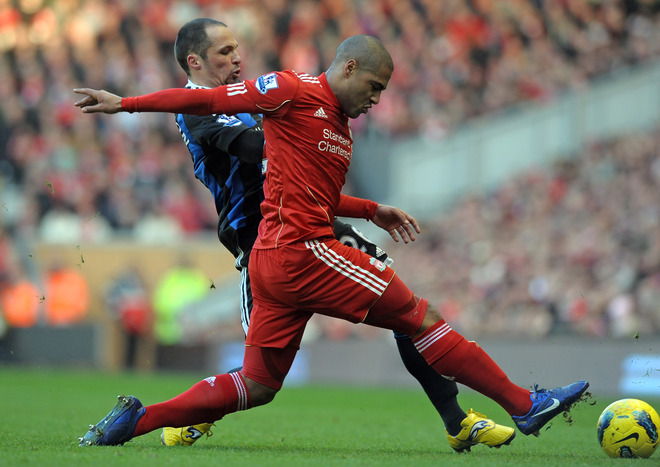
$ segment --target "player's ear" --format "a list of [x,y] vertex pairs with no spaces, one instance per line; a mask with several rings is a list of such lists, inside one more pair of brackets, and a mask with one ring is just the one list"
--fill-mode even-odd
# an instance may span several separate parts
[[347,80],[349,78],[356,73],[358,68],[358,64],[356,60],[354,59],[350,59],[345,63],[344,68],[344,75]]
[[195,54],[189,54],[187,57],[187,62],[190,69],[194,69],[197,70],[201,69],[201,58],[199,55]]

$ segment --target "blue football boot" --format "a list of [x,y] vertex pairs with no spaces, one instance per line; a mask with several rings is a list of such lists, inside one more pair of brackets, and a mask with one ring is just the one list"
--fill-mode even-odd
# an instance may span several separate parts
[[138,421],[144,414],[146,410],[138,399],[132,395],[126,396],[119,395],[117,405],[100,421],[95,425],[90,425],[89,430],[84,437],[79,438],[80,446],[90,446],[94,445],[109,446],[122,445],[131,439]]
[[586,381],[579,381],[569,385],[549,390],[541,389],[536,385],[530,396],[532,403],[532,407],[526,415],[512,417],[517,427],[523,434],[528,435],[533,434],[537,437],[540,429],[553,418],[558,414],[568,410],[572,404],[578,401],[590,384]]

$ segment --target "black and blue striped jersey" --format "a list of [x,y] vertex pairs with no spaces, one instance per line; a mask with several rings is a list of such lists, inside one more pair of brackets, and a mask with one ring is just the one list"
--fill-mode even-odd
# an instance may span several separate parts
[[[258,225],[262,217],[259,205],[264,198],[263,191],[262,157],[264,140],[261,115],[255,114],[240,114],[232,116],[218,114],[203,116],[176,114],[176,124],[191,155],[195,175],[212,193],[218,215],[218,236],[223,245],[235,256],[237,268],[247,267],[250,251],[258,233]],[[198,87],[190,83],[187,87]]]

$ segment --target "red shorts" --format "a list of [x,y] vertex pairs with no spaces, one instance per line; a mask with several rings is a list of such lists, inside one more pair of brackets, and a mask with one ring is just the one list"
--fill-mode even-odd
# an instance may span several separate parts
[[[419,301],[388,266],[357,249],[346,246],[333,238],[323,241],[313,240],[268,250],[252,250],[249,267],[253,299],[253,307],[245,346],[265,348],[298,348],[307,322],[314,313],[335,317],[355,323],[362,322],[412,335],[417,331],[424,317],[425,308],[420,311]],[[251,372],[244,364],[244,372],[249,378]]]
[[245,376],[269,387],[280,389],[295,356],[308,321],[315,312],[357,323],[363,323],[385,328],[412,336],[420,327],[426,311],[426,301],[418,299],[387,265],[357,249],[344,245],[333,238],[323,241],[313,240],[268,250],[252,250],[249,268],[253,302],[250,324],[245,342],[246,348],[243,370]]

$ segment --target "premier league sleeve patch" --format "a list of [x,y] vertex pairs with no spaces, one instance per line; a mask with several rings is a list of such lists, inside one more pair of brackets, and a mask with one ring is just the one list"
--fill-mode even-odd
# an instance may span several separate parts
[[256,86],[260,93],[265,95],[270,89],[277,89],[278,87],[277,77],[276,73],[270,73],[265,75],[260,76],[256,81]]
[[238,118],[234,116],[229,116],[222,114],[221,115],[217,115],[216,122],[222,124],[223,126],[232,127],[237,126],[242,124],[242,121]]

